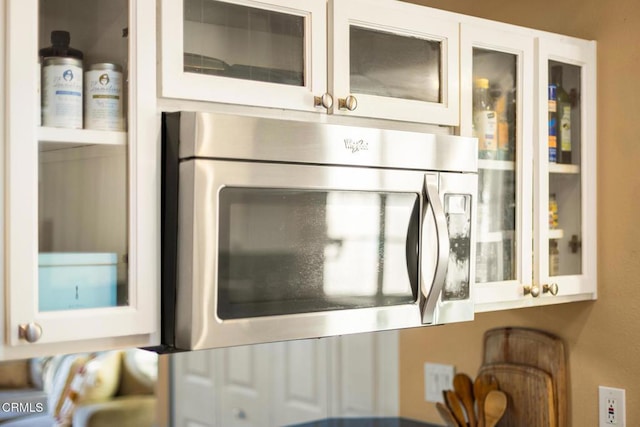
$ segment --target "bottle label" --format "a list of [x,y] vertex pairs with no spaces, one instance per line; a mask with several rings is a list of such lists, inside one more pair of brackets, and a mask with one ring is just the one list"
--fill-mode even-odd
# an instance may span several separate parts
[[82,67],[69,64],[50,64],[43,67],[42,88],[42,124],[45,126],[71,128],[77,128],[81,129],[83,126],[83,76]]
[[495,111],[487,110],[476,111],[474,115],[475,128],[479,143],[479,151],[487,153],[495,153],[497,149],[497,119]]
[[555,100],[548,100],[548,111],[551,113],[555,113],[557,110],[557,101]]
[[548,142],[549,152],[549,162],[556,163],[557,161],[557,143],[556,128],[557,130],[556,121],[556,115],[552,114],[549,118],[548,130],[549,130]]
[[563,105],[561,111],[562,115],[560,121],[560,130],[559,134],[560,138],[561,150],[565,152],[571,152],[571,109],[570,105]]

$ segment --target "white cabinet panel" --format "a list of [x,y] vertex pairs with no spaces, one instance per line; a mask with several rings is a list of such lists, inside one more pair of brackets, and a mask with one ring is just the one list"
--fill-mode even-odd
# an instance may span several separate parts
[[311,111],[327,111],[314,105],[314,97],[326,93],[326,6],[324,2],[312,0],[273,0],[268,2],[248,0],[194,0],[184,1],[162,0],[161,6],[161,93],[163,97]]
[[290,425],[329,418],[354,416],[369,417],[396,417],[399,411],[398,356],[398,335],[396,330],[376,333],[353,335],[312,340],[303,340],[175,354],[171,356],[173,393],[172,409],[174,425],[201,425],[209,427],[248,426],[254,427]]
[[[6,273],[6,346],[0,348],[0,358],[23,358],[37,355],[157,344],[158,313],[157,284],[159,280],[159,152],[157,144],[159,122],[155,106],[155,2],[148,0],[110,2],[108,12],[99,13],[104,5],[101,1],[10,0],[6,2],[7,41],[5,56],[8,60],[5,85],[8,89],[6,119],[6,174],[3,183],[6,196],[4,254]],[[71,47],[81,45],[85,55],[85,69],[97,62],[116,62],[124,66],[127,85],[127,131],[108,131],[38,127],[40,111],[38,49],[49,45],[49,32],[53,27],[71,31]],[[38,270],[39,255],[49,251],[114,254],[118,264],[117,279],[109,285],[117,289],[117,298],[96,308],[69,305],[55,310],[38,302],[46,289]],[[35,334],[20,334],[21,327]]]
[[176,426],[211,427],[219,425],[217,416],[216,397],[217,393],[215,380],[214,359],[206,352],[191,352],[187,353],[180,353],[172,355],[172,388],[175,396],[180,396],[180,405],[174,405],[172,424]]
[[362,0],[334,0],[329,3],[331,24],[330,31],[330,88],[335,100],[332,111],[336,114],[341,114],[447,125],[459,124],[458,57],[458,22],[453,20],[452,16],[425,7],[399,2],[373,2]]

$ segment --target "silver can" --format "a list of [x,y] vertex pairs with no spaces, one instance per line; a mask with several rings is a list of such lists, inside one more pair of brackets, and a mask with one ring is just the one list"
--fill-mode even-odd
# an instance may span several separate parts
[[83,128],[83,67],[82,60],[66,57],[48,57],[43,59],[42,78],[42,126],[72,128]]
[[117,131],[124,131],[123,100],[122,73],[122,67],[116,64],[106,63],[98,63],[90,66],[88,71],[85,72],[84,99],[84,121],[86,129]]

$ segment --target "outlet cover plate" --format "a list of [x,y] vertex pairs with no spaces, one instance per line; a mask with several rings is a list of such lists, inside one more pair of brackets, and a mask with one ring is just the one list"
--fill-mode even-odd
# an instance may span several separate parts
[[599,427],[626,427],[625,402],[625,390],[621,389],[602,386],[599,386]]

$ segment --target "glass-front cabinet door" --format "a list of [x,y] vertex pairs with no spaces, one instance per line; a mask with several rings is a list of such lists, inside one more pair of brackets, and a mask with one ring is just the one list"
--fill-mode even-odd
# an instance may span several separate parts
[[532,278],[532,168],[533,64],[534,41],[532,37],[504,32],[493,28],[463,23],[461,27],[461,135],[478,137],[479,169],[479,183],[476,232],[477,239],[476,252],[474,298],[477,311],[496,309],[495,303],[522,300],[524,284],[530,286]]
[[536,268],[534,272],[534,282],[543,298],[560,298],[578,295],[583,298],[596,298],[596,165],[595,150],[596,124],[595,43],[570,39],[553,40],[541,38],[538,44],[539,65],[537,155],[535,203],[536,209],[535,240]]
[[[8,326],[5,343],[12,347],[0,353],[20,357],[38,352],[69,351],[118,345],[116,337],[126,337],[129,346],[149,344],[149,334],[157,330],[156,303],[158,227],[153,163],[158,155],[154,145],[156,130],[154,62],[154,46],[153,1],[11,0],[8,7],[7,82],[7,136],[5,275],[8,290],[5,302]],[[91,340],[92,344],[83,347],[79,342]],[[64,348],[50,345],[65,342]]]
[[459,119],[458,62],[458,25],[451,16],[429,8],[400,2],[353,0],[334,0],[329,3],[330,31],[330,88],[334,98],[332,113],[457,126]]
[[237,0],[163,0],[161,14],[161,92],[163,97],[325,112],[332,100],[326,93],[326,3],[318,0],[273,0],[269,1]]

